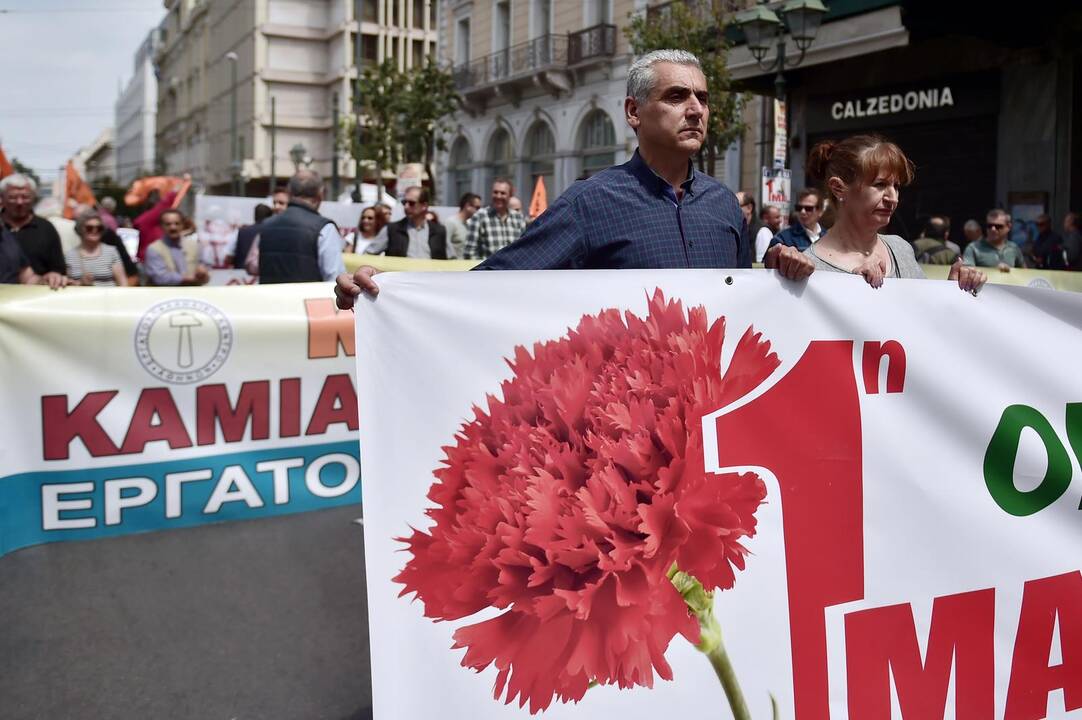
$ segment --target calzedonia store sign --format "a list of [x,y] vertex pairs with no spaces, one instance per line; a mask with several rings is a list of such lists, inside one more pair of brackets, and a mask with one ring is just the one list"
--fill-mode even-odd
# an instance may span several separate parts
[[870,117],[943,107],[954,106],[953,93],[949,85],[944,87],[909,91],[904,94],[899,93],[875,96],[855,100],[837,101],[831,105],[831,117],[835,120]]
[[929,122],[998,112],[998,76],[983,74],[933,80],[902,86],[874,88],[809,97],[807,124],[809,131],[813,132]]

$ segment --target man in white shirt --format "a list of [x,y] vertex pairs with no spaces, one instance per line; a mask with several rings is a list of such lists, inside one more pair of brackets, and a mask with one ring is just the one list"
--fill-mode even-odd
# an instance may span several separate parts
[[760,220],[762,224],[755,237],[755,243],[756,261],[761,263],[773,237],[781,230],[781,213],[779,207],[772,205],[765,205],[760,212]]

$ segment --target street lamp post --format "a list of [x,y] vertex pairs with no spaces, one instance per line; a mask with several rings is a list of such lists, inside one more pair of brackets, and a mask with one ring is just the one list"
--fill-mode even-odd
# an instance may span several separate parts
[[[782,3],[767,4],[763,2],[736,15],[736,22],[743,30],[747,40],[747,47],[759,67],[767,72],[777,69],[774,82],[776,100],[784,102],[786,98],[785,70],[800,65],[807,50],[814,41],[823,17],[828,10],[821,0],[787,0]],[[794,59],[786,57],[786,28],[800,54]],[[765,62],[767,54],[776,42],[776,55],[771,61]]]
[[356,77],[353,95],[354,125],[354,136],[351,141],[354,145],[354,163],[355,185],[350,199],[355,203],[362,203],[362,187],[363,177],[360,157],[361,127],[361,115],[362,109],[360,88],[361,84],[363,61],[363,56],[361,26],[362,18],[358,12],[355,49],[355,63]]
[[237,111],[238,55],[233,51],[226,53],[225,58],[231,62],[231,75],[232,79],[231,100],[231,166],[233,195],[238,196],[242,195],[241,182],[241,163],[239,153]]
[[[775,79],[775,95],[778,100],[785,100],[785,88],[784,69],[798,66],[804,59],[806,51],[814,41],[827,7],[819,0],[788,0],[780,5],[761,4],[737,14],[736,20],[745,33],[748,48],[759,67],[767,72],[777,68]],[[795,60],[786,58],[786,28],[800,53]],[[768,63],[763,61],[772,46],[776,42],[776,56]]]
[[309,162],[306,148],[303,144],[298,142],[290,149],[289,154],[292,161],[295,167],[295,171],[299,171],[301,165]]

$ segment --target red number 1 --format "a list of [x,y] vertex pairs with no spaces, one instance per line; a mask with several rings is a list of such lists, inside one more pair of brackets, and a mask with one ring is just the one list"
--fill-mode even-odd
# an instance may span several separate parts
[[780,485],[789,605],[795,707],[797,720],[826,720],[829,716],[827,648],[825,608],[864,598],[862,447],[860,406],[853,364],[853,341],[812,341],[798,363],[770,390],[750,403],[716,419],[719,466],[761,466],[773,471]]

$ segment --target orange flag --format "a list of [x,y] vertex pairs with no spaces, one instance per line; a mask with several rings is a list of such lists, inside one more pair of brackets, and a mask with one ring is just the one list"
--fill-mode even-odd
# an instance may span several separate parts
[[543,179],[543,176],[538,176],[532,196],[529,208],[529,214],[531,218],[537,218],[547,210],[547,194]]
[[129,188],[124,199],[126,205],[133,207],[144,204],[152,191],[158,191],[160,195],[164,195],[174,190],[178,190],[178,197],[182,197],[190,185],[190,181],[183,187],[183,191],[179,191],[185,182],[182,178],[171,176],[153,176],[136,179]]
[[90,187],[79,174],[72,161],[68,160],[65,175],[66,183],[63,216],[68,219],[74,219],[76,206],[82,204],[92,207],[96,204],[96,199]]
[[177,194],[172,205],[173,210],[174,209],[178,208],[181,202],[191,187],[191,179],[185,179],[177,190]]
[[0,148],[0,180],[8,176],[14,174],[14,170],[1,146]]

